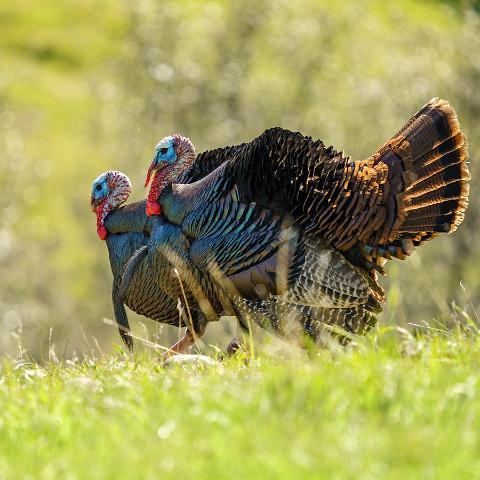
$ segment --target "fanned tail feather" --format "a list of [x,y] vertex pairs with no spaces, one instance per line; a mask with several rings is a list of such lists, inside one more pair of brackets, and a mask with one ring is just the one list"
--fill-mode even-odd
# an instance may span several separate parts
[[[389,181],[395,184],[391,177],[396,176],[397,192],[395,196],[391,195],[390,199],[396,198],[396,209],[390,209],[391,215],[395,214],[395,220],[387,218],[386,227],[382,230],[383,238],[378,238],[378,245],[366,252],[374,258],[379,257],[389,258],[393,256],[403,258],[411,253],[415,247],[442,232],[452,233],[463,221],[468,202],[470,176],[467,164],[468,154],[466,139],[461,130],[455,111],[445,100],[434,98],[409,120],[405,126],[374,156],[377,164],[384,163],[389,166]],[[400,176],[391,166],[400,159],[403,170]],[[402,183],[398,184],[401,177]]]

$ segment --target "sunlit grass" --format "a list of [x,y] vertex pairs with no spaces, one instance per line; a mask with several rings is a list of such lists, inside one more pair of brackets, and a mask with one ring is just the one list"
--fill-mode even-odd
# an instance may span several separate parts
[[480,346],[478,335],[460,326],[448,333],[431,330],[415,337],[407,332],[378,331],[344,352],[312,351],[308,357],[303,353],[240,355],[209,366],[186,365],[164,368],[155,355],[86,357],[77,361],[51,361],[41,365],[25,361],[3,363],[0,376],[0,478],[313,478],[398,479],[479,478],[480,464],[479,450],[480,406],[477,389],[480,381]]

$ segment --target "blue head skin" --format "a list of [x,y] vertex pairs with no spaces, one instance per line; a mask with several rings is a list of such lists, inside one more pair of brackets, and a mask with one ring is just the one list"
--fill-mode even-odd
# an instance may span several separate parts
[[177,160],[177,154],[175,148],[176,144],[176,140],[174,136],[169,136],[162,139],[155,147],[155,151],[154,158],[157,163],[162,162],[166,162],[171,164]]
[[153,174],[153,180],[147,198],[147,206],[146,211],[148,215],[160,215],[161,209],[158,199],[165,187],[173,182],[175,178],[191,165],[195,158],[195,150],[193,144],[189,139],[178,134],[164,138],[156,145],[153,159],[148,170],[145,185],[148,186]]
[[146,179],[145,186],[147,186],[150,180],[152,173],[159,170],[172,165],[176,162],[177,158],[176,145],[177,147],[175,136],[169,136],[162,139],[155,147],[154,153],[154,157],[150,166],[148,170]]
[[105,172],[98,177],[92,184],[91,193],[91,205],[92,211],[96,212],[96,207],[109,195],[110,191],[108,180],[111,172]]

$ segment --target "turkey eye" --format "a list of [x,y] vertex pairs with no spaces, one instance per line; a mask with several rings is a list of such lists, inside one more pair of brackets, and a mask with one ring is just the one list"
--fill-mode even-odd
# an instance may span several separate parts
[[164,147],[160,149],[160,151],[162,154],[166,154],[168,152],[168,148]]
[[101,185],[99,184],[96,185],[96,190],[99,191],[102,189]]

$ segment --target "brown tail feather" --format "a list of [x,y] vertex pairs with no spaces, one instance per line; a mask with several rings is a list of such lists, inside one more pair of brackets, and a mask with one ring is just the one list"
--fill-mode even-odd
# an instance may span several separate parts
[[[433,175],[422,180],[415,185],[414,189],[410,190],[408,197],[412,202],[419,197],[423,197],[434,191],[441,191],[442,188],[452,184],[457,183],[461,186],[465,173],[462,169],[467,167],[463,165],[454,164],[447,167]],[[412,210],[412,208],[406,207],[406,210]]]
[[422,208],[425,208],[435,204],[442,203],[446,201],[450,201],[454,200],[458,203],[458,208],[464,207],[463,210],[465,210],[466,205],[463,205],[463,200],[462,195],[464,187],[461,181],[456,181],[456,182],[438,187],[434,190],[431,190],[417,197],[413,197],[409,199],[409,205],[403,209],[407,212],[416,211]]
[[413,222],[418,219],[426,218],[439,217],[451,214],[455,214],[458,206],[458,202],[455,198],[455,200],[448,200],[438,204],[431,205],[427,207],[423,207],[419,209],[409,211],[408,220],[404,224],[405,227],[409,222]]
[[449,232],[451,223],[455,220],[455,213],[445,215],[441,216],[436,216],[417,218],[413,220],[407,220],[403,227],[403,231],[408,232],[416,233],[420,229],[431,231],[442,232]]
[[405,168],[403,175],[406,189],[397,196],[398,208],[397,220],[389,238],[402,238],[402,232],[453,232],[463,220],[468,201],[469,183],[470,176],[466,162],[468,156],[467,145],[454,110],[445,100],[435,98],[425,105],[387,145],[389,151],[400,157]]
[[[416,159],[415,162],[424,165],[422,166],[427,166],[435,163],[442,159],[446,155],[455,151],[464,146],[465,142],[465,138],[463,132],[458,132],[455,136],[449,138],[442,143],[436,147],[432,148],[430,151]],[[453,160],[453,156],[449,157]]]
[[424,165],[416,171],[417,179],[413,181],[407,192],[407,196],[411,198],[423,195],[426,190],[434,190],[438,187],[457,181],[465,183],[470,178],[467,165],[465,161],[468,155],[465,147],[463,144],[459,149],[444,155],[428,165]]
[[434,98],[407,122],[405,126],[375,154],[364,160],[354,161],[342,156],[319,159],[305,175],[304,183],[297,185],[296,200],[303,199],[299,207],[302,211],[300,222],[305,222],[305,231],[309,233],[318,232],[332,246],[343,252],[356,265],[381,271],[380,258],[404,258],[412,252],[415,247],[443,232],[453,232],[463,220],[468,201],[470,175],[467,166],[468,151],[466,142],[453,108],[444,100]]

